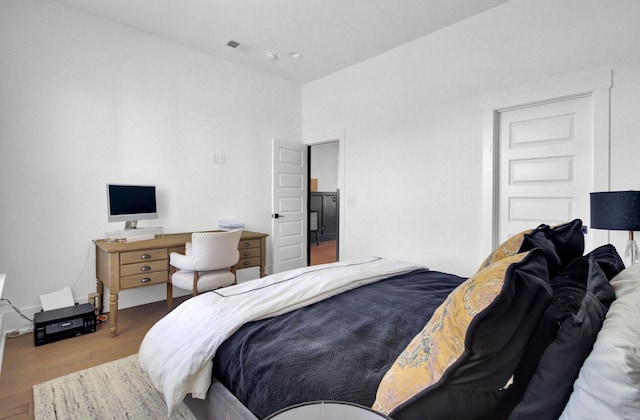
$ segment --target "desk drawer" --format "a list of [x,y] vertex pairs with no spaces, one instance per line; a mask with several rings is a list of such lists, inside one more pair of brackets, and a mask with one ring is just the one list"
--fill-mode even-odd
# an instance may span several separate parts
[[247,249],[241,249],[239,250],[240,260],[247,258],[256,257],[260,257],[261,253],[261,252],[260,248],[251,248]]
[[166,248],[162,248],[160,249],[154,249],[139,251],[125,252],[121,253],[121,264],[127,264],[150,261],[166,259],[168,258]]
[[238,249],[240,250],[250,248],[260,248],[260,239],[252,239],[248,240],[241,240],[239,243]]
[[121,289],[131,288],[153,284],[162,283],[166,283],[168,280],[168,273],[169,272],[165,271],[143,274],[121,277]]
[[236,266],[236,269],[241,269],[253,267],[260,266],[260,257],[257,257],[253,258],[241,258]]
[[122,265],[121,268],[121,276],[127,276],[139,274],[142,274],[160,271],[164,271],[168,270],[168,263],[166,259],[165,260],[151,261],[139,263]]

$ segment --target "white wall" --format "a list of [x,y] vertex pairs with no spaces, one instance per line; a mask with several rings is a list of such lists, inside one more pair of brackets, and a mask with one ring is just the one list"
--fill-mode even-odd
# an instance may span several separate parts
[[[119,226],[106,223],[106,182],[148,182],[158,185],[161,219],[140,224],[164,226],[167,232],[212,228],[219,218],[241,218],[251,230],[270,230],[270,137],[294,139],[313,133],[345,128],[343,246],[344,256],[378,255],[422,262],[435,269],[470,275],[481,261],[480,217],[482,166],[482,99],[492,93],[612,67],[615,81],[611,94],[611,189],[640,189],[636,167],[640,153],[640,2],[633,0],[515,0],[301,88],[51,2],[30,0],[1,0],[0,5],[0,272],[8,273],[4,296],[23,309],[37,309],[39,295],[71,285],[76,296],[83,300],[94,287],[94,259],[91,240]],[[121,294],[121,306],[163,299],[164,285]],[[210,153],[226,154],[227,165],[210,165]],[[623,250],[626,233],[612,234],[613,244]]]
[[[482,157],[482,99],[494,93],[602,69],[613,68],[614,86],[611,92],[611,189],[640,189],[640,179],[636,169],[640,152],[640,41],[640,2],[633,0],[589,1],[580,0],[514,0],[477,16],[307,85],[303,89],[303,134],[335,127],[345,128],[345,203],[343,246],[346,259],[370,254],[423,262],[431,268],[470,276],[484,257],[481,253],[481,224],[490,222],[481,219]],[[620,252],[624,251],[625,233],[615,233],[611,239]]]
[[[124,224],[107,224],[105,183],[110,182],[156,184],[160,220],[141,221],[140,226],[163,226],[166,233],[215,228],[219,218],[234,218],[244,221],[249,229],[270,232],[270,172],[271,138],[299,139],[301,135],[301,86],[216,59],[196,51],[48,1],[2,0],[0,7],[0,272],[8,273],[4,296],[28,312],[39,307],[39,295],[72,285],[75,298],[84,299],[95,289],[95,259],[91,241]],[[120,293],[121,307],[164,299],[164,285]],[[226,154],[226,165],[211,165],[211,153]]]

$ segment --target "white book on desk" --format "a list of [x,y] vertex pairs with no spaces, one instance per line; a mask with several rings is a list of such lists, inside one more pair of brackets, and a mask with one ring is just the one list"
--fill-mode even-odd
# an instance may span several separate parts
[[152,234],[143,234],[141,235],[127,236],[123,239],[127,242],[133,242],[147,240],[154,239],[156,235]]

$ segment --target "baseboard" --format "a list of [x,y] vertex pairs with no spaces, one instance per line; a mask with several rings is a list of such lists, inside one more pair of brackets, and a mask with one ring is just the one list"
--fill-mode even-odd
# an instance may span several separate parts
[[[20,332],[21,334],[30,331],[32,328],[32,323],[28,320],[23,318],[9,306],[8,309],[3,312],[3,317],[2,330],[3,336],[5,336],[16,331]],[[42,308],[38,306],[39,307],[20,308],[21,313],[32,320],[35,313],[39,312]]]

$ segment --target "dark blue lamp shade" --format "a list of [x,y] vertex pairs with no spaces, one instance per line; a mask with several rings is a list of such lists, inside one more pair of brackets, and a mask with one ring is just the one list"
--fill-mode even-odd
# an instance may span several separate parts
[[640,191],[617,191],[615,192],[598,192],[590,193],[590,209],[591,227],[597,229],[636,231],[640,231]]
[[629,239],[625,251],[625,261],[628,266],[633,264],[640,263],[640,250],[635,242],[633,231],[640,231],[640,191],[620,191],[616,192],[604,192],[590,193],[591,221],[591,227],[596,229],[617,230],[625,230],[629,232]]

